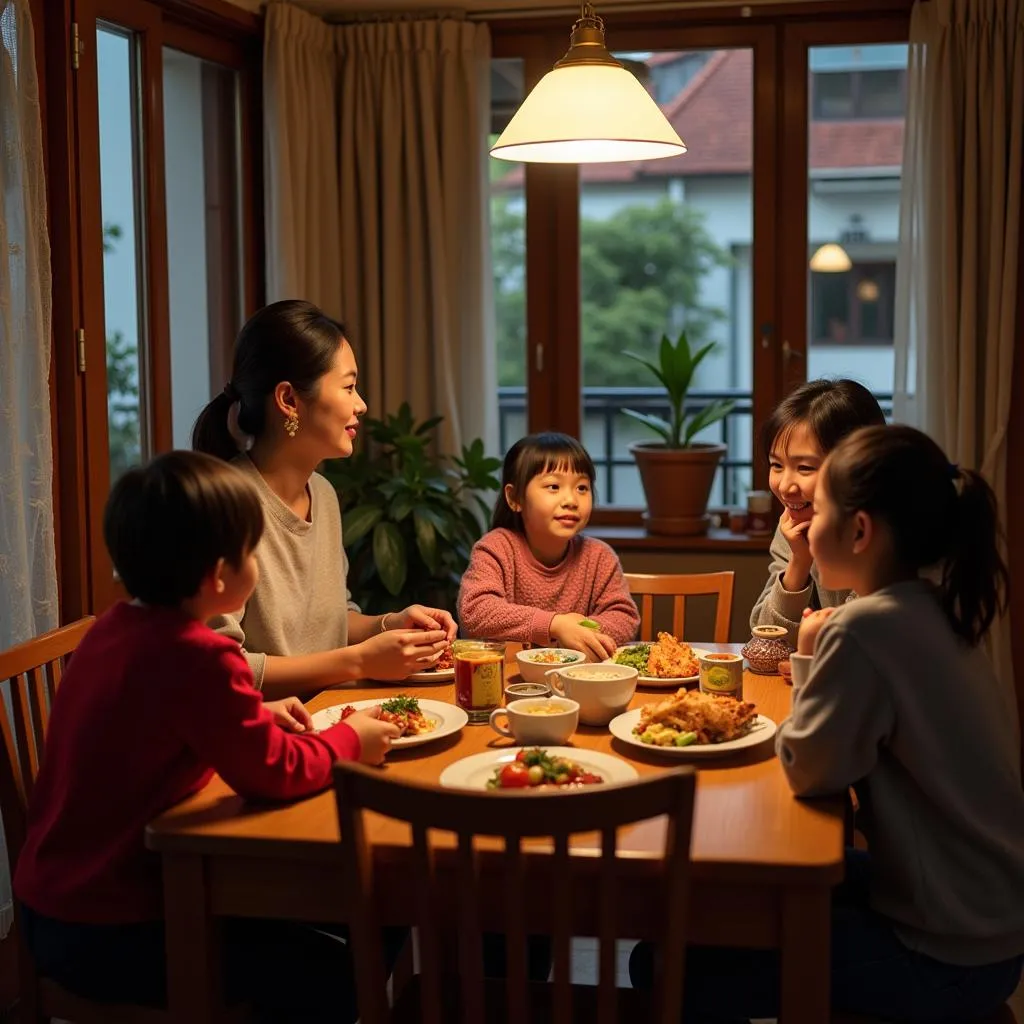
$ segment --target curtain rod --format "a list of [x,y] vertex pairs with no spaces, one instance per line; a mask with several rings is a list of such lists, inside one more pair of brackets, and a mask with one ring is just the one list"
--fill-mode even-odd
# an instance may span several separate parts
[[[599,5],[599,13],[634,13],[679,10],[714,9],[723,12],[730,10],[737,12],[741,17],[753,7],[782,4],[797,4],[804,0],[747,0],[733,4],[724,4],[719,0],[650,0],[646,3],[603,1]],[[488,21],[502,19],[539,17],[543,16],[560,17],[579,13],[579,4],[568,3],[558,7],[522,7],[490,8],[485,11],[466,11],[466,19],[472,21]]]

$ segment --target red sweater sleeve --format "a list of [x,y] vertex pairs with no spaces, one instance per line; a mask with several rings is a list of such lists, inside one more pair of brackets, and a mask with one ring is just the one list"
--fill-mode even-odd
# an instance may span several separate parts
[[589,616],[599,622],[601,630],[613,638],[620,647],[635,640],[640,626],[640,615],[636,604],[629,592],[618,557],[608,545],[594,538],[587,538],[586,544],[595,546],[596,557],[594,567],[593,603],[588,611]]
[[465,636],[543,645],[550,643],[550,628],[555,611],[527,605],[516,604],[511,601],[515,568],[515,552],[506,538],[498,531],[490,531],[474,546],[468,567],[462,579],[459,596],[459,616],[461,631]]
[[217,652],[218,678],[212,679],[209,672],[200,674],[189,698],[177,705],[177,726],[185,743],[193,749],[199,759],[211,765],[238,794],[249,799],[291,799],[307,796],[329,786],[335,760],[356,760],[361,752],[358,736],[345,722],[317,734],[293,734],[279,727],[252,682],[251,671],[240,651],[225,649]]

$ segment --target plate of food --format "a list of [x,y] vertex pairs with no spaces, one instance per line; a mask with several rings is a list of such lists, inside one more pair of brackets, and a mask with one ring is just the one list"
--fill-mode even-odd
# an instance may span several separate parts
[[671,756],[686,757],[720,756],[765,742],[775,735],[776,725],[773,720],[757,713],[755,704],[726,697],[681,688],[676,694],[621,714],[611,721],[609,728],[613,736],[631,745]]
[[575,791],[592,785],[633,781],[638,777],[636,769],[620,758],[597,751],[559,746],[542,747],[512,747],[487,751],[460,759],[447,767],[440,776],[440,785],[451,788],[492,791],[520,790],[543,791]]
[[659,632],[655,642],[645,641],[622,646],[606,661],[638,668],[638,685],[654,688],[677,688],[682,685],[698,683],[699,678],[699,658],[709,652],[695,648],[666,632]]
[[399,694],[392,698],[360,700],[319,710],[312,716],[314,729],[321,730],[334,725],[356,711],[381,706],[380,718],[394,723],[402,729],[402,734],[391,743],[394,750],[421,745],[456,733],[466,725],[468,717],[464,710],[450,703],[413,697],[405,694]]
[[434,664],[425,670],[408,675],[405,681],[413,682],[432,683],[451,681],[454,677],[454,663],[450,644]]

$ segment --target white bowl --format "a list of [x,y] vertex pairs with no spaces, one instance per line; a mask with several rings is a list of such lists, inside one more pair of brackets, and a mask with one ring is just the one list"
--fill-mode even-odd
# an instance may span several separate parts
[[[550,670],[584,662],[586,656],[581,652],[569,649],[555,648],[534,648],[517,652],[516,656],[522,681],[529,683],[543,683],[547,684],[546,673]],[[553,661],[547,662],[533,660],[539,655],[559,655],[566,659],[562,661]]]
[[626,710],[635,693],[638,676],[637,668],[606,663],[566,666],[548,671],[554,693],[577,702],[579,706],[579,721],[586,725],[605,726],[615,717]]
[[[560,697],[545,698],[527,698],[513,702],[506,707],[493,710],[490,717],[490,726],[501,735],[514,738],[516,743],[522,745],[564,745],[576,729],[578,722],[579,704],[573,700]],[[503,716],[508,721],[503,724],[497,720]]]

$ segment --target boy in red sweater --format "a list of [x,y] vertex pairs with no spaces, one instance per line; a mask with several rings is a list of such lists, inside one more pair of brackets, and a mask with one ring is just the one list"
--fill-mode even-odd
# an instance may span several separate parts
[[[310,733],[311,717],[297,698],[263,703],[238,645],[205,626],[209,617],[243,607],[259,573],[253,552],[264,528],[259,498],[239,470],[220,460],[192,452],[172,452],[122,476],[107,502],[103,531],[113,562],[133,601],[119,603],[99,618],[74,654],[53,703],[44,758],[30,802],[26,841],[16,866],[14,884],[29,947],[41,971],[74,992],[103,1001],[160,1005],[166,996],[160,859],[143,847],[146,823],[207,783],[216,771],[244,798],[284,800],[307,796],[329,786],[335,759],[381,763],[398,729],[363,712],[321,733]],[[250,920],[225,923],[225,983],[228,994],[256,1005],[261,1021],[299,1021],[355,1017],[351,962],[345,944],[306,925]]]

